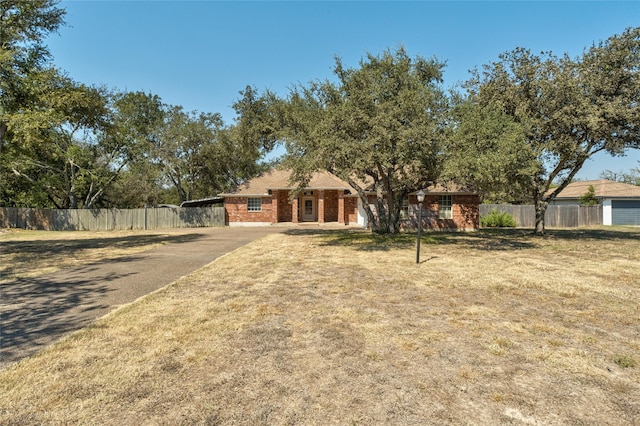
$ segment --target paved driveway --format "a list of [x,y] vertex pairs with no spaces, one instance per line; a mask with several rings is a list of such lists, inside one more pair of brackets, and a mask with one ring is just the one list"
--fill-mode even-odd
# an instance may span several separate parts
[[163,287],[211,262],[222,255],[268,234],[285,231],[280,227],[226,227],[222,228],[193,228],[192,238],[129,256],[106,260],[54,273],[4,284],[0,300],[0,369],[34,353],[69,333],[82,328],[121,305],[129,303],[146,294]]

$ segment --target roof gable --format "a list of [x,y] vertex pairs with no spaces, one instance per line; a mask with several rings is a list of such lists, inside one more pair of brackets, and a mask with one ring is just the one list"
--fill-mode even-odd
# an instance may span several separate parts
[[[282,169],[273,169],[244,183],[231,192],[219,195],[226,196],[230,196],[267,195],[270,190],[290,190],[296,188],[290,184],[291,171]],[[318,190],[320,189],[341,190],[348,190],[354,194],[356,192],[349,184],[332,174],[325,171],[320,171],[313,174],[306,188]]]

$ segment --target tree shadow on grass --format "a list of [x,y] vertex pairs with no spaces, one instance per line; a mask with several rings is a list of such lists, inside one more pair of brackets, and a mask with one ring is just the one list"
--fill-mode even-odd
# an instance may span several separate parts
[[[431,245],[442,244],[459,246],[477,250],[496,251],[532,249],[538,247],[540,242],[549,239],[573,241],[586,240],[640,240],[640,227],[637,231],[633,228],[591,229],[581,228],[575,229],[547,230],[546,235],[541,237],[533,235],[533,231],[528,229],[500,229],[492,228],[480,230],[476,232],[441,232],[425,231],[421,236],[421,244]],[[371,251],[386,251],[398,249],[406,249],[416,246],[417,236],[416,232],[402,233],[394,235],[373,233],[369,231],[356,229],[342,230],[302,229],[293,229],[285,232],[289,235],[316,235],[322,238],[322,245],[327,247],[336,246],[350,247],[356,250]]]
[[159,244],[164,244],[190,242],[203,237],[201,233],[173,235],[152,234],[148,235],[136,235],[108,238],[71,239],[61,240],[54,239],[48,240],[23,240],[1,241],[0,246],[0,253],[11,254],[12,262],[3,261],[0,265],[0,277],[13,275],[15,271],[14,265],[24,264],[32,261],[36,255],[40,256],[50,253],[55,253],[58,257],[71,258],[78,257],[83,250],[112,248],[117,249],[128,249]]
[[[379,234],[360,229],[335,230],[319,229],[290,229],[284,232],[288,235],[301,236],[310,235],[320,237],[322,241],[321,246],[338,246],[351,247],[358,250],[369,251],[384,251],[409,248],[416,243],[416,234],[402,233],[393,235],[389,234]],[[432,237],[423,235],[423,243]]]
[[[63,336],[88,325],[98,317],[105,314],[111,307],[105,303],[105,296],[114,290],[107,283],[135,273],[134,272],[119,274],[110,274],[102,276],[93,276],[87,273],[65,276],[65,280],[55,279],[58,275],[15,280],[1,285],[2,297],[0,301],[0,367],[30,355]],[[127,261],[119,257],[118,262]]]
[[640,242],[640,227],[610,227],[605,229],[601,228],[554,229],[546,230],[544,238],[553,238],[561,240],[573,241],[580,240],[588,240],[617,241],[634,240]]
[[[350,247],[356,250],[367,251],[388,251],[415,247],[417,243],[417,232],[405,232],[397,234],[379,234],[364,230],[331,230],[313,229],[295,230],[285,232],[290,235],[317,235],[323,239],[321,245],[329,247],[334,246]],[[444,232],[424,231],[421,235],[421,245],[454,245],[485,250],[511,250],[536,247],[526,236],[532,237],[521,230],[516,232],[485,233],[481,231],[477,232]]]

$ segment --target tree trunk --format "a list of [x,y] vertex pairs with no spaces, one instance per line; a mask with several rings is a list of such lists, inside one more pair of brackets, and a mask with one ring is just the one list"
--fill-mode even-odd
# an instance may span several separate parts
[[383,189],[380,185],[376,185],[376,200],[377,220],[376,225],[373,230],[375,232],[384,234],[389,233],[389,225],[388,206],[384,198],[384,193]]
[[397,200],[396,193],[390,189],[390,185],[387,185],[387,194],[388,216],[387,214],[388,222],[388,227],[389,233],[394,234],[399,233],[399,206],[401,205],[401,201]]
[[68,195],[69,208],[72,209],[76,209],[78,208],[78,204],[77,199],[75,188],[76,187],[72,186]]
[[541,197],[536,196],[534,201],[535,207],[535,227],[534,234],[541,236],[545,234],[545,224],[544,222],[545,214],[548,204],[546,200],[541,199]]
[[[344,178],[349,184],[353,188],[357,191],[361,201],[363,209],[364,209],[368,219],[367,228],[373,231],[376,225],[375,222],[376,219],[374,214],[369,203],[368,197],[364,189],[359,186],[357,182],[352,179],[348,176],[344,177]],[[335,173],[335,170],[327,170],[331,173]]]
[[1,153],[3,146],[4,148],[4,142],[5,135],[7,131],[8,127],[7,126],[4,122],[0,122],[0,151]]
[[402,199],[397,199],[396,195],[394,192],[393,197],[389,197],[389,227],[390,233],[394,234],[398,234],[400,231],[400,212],[402,204]]

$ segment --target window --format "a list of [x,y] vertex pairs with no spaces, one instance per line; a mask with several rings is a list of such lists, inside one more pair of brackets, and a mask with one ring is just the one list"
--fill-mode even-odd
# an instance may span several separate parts
[[402,203],[400,214],[400,219],[405,219],[409,218],[409,201],[408,196],[403,198]]
[[452,210],[452,199],[451,195],[439,195],[438,215],[439,219],[453,219]]
[[258,212],[262,210],[261,206],[262,202],[261,198],[248,198],[247,207],[247,211],[251,211]]

